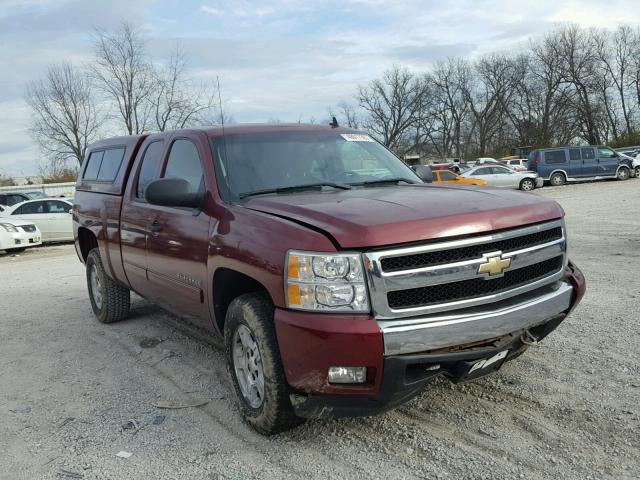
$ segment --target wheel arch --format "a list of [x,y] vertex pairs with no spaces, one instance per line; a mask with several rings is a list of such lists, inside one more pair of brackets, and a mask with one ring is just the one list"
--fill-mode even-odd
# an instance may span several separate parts
[[216,326],[221,333],[224,332],[224,327],[226,315],[229,306],[234,299],[244,294],[251,293],[264,292],[273,304],[273,299],[268,290],[261,282],[250,276],[237,270],[226,267],[219,267],[214,271],[212,288],[214,319]]
[[569,177],[567,173],[564,169],[556,169],[552,171],[551,171],[546,180],[550,180],[553,175],[557,173],[561,173],[564,175],[565,179],[565,181],[568,181]]
[[98,240],[96,236],[90,229],[83,227],[79,227],[77,232],[79,252],[82,260],[85,264],[86,262],[90,251],[95,248],[99,248]]

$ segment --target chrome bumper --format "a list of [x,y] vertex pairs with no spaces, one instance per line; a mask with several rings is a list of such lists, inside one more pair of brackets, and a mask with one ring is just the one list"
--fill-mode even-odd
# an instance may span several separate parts
[[447,347],[461,345],[493,338],[533,327],[544,323],[552,317],[568,310],[571,304],[573,288],[569,283],[562,282],[557,286],[548,288],[544,293],[513,298],[493,305],[495,309],[487,310],[488,305],[467,309],[451,314],[437,314],[415,318],[388,320],[377,320],[383,333],[385,350],[385,356],[421,352]]

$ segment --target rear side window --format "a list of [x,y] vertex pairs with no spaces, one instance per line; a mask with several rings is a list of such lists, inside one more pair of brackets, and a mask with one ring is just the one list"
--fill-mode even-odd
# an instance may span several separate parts
[[120,168],[125,152],[125,148],[105,149],[99,171],[97,175],[97,181],[113,182],[115,179]]
[[42,201],[37,202],[31,202],[23,205],[13,212],[12,215],[40,214],[44,213],[46,212],[45,207],[46,202]]
[[170,153],[163,178],[178,178],[186,180],[191,184],[191,192],[199,192],[204,190],[204,177],[199,155],[196,147],[194,143],[188,140],[179,139],[172,144]]
[[557,164],[566,162],[566,154],[565,150],[552,150],[544,152],[545,160],[545,164]]
[[95,151],[91,153],[87,161],[87,165],[84,172],[83,179],[88,180],[96,180],[102,161],[104,151],[100,150],[101,151]]
[[140,199],[144,199],[144,194],[147,186],[153,181],[159,178],[160,174],[160,169],[162,161],[162,155],[164,147],[164,141],[155,141],[146,147],[144,154],[136,188],[136,197]]
[[581,158],[580,149],[578,148],[573,148],[569,149],[570,156],[570,160],[580,160]]
[[582,157],[583,161],[585,159],[593,159],[595,158],[594,149],[592,148],[581,148]]
[[71,205],[65,202],[52,200],[54,201],[47,201],[47,213],[68,213],[71,207]]

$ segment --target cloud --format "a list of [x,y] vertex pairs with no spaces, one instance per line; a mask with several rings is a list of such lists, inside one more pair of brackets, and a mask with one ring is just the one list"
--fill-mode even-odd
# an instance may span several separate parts
[[5,67],[0,78],[0,172],[34,174],[41,155],[28,133],[30,112],[22,99],[26,82],[41,77],[49,63],[70,60],[80,66],[91,57],[93,27],[114,28],[125,18],[142,27],[149,37],[148,47],[152,56],[161,62],[179,41],[189,58],[189,74],[197,80],[213,83],[219,75],[228,112],[238,121],[265,121],[272,117],[291,122],[299,117],[325,119],[327,108],[343,100],[352,101],[358,85],[377,77],[394,63],[419,71],[429,70],[434,61],[453,56],[476,57],[488,52],[525,48],[529,38],[542,35],[560,22],[615,27],[618,22],[640,23],[640,12],[634,0],[546,0],[523,3],[501,0],[323,0],[309,2],[294,0],[188,0],[165,2],[154,0],[111,0],[107,2],[80,0],[1,0],[0,19],[0,64]]

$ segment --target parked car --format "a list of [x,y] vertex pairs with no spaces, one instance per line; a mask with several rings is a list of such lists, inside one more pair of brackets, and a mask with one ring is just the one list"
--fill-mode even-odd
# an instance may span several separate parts
[[486,181],[488,185],[498,187],[519,189],[525,191],[530,191],[543,186],[543,181],[536,173],[527,171],[522,172],[518,172],[505,166],[499,165],[484,166],[474,167],[463,172],[461,175],[467,178],[478,178]]
[[636,178],[640,178],[640,151],[629,151],[623,152],[616,149],[616,151],[621,157],[629,159],[632,163],[631,176]]
[[10,206],[32,199],[24,193],[20,192],[8,192],[4,193],[0,193],[0,205]]
[[37,225],[42,234],[42,242],[49,242],[70,241],[74,240],[73,233],[72,219],[70,212],[73,205],[68,201],[60,199],[49,199],[45,200],[32,200],[24,202],[11,206],[4,212],[0,213],[0,219],[5,218],[17,219],[27,221]]
[[22,192],[31,199],[42,199],[51,198],[43,192],[39,191],[31,191],[27,192]]
[[35,224],[29,222],[16,219],[6,218],[0,218],[0,250],[13,253],[24,251],[26,248],[36,246],[41,244],[41,232]]
[[484,165],[488,164],[497,165],[505,165],[505,162],[491,157],[481,157],[477,159],[473,165],[476,166]]
[[433,183],[437,184],[470,185],[485,186],[488,184],[487,181],[479,178],[469,178],[458,175],[452,171],[446,170],[433,170],[434,179]]
[[509,160],[505,160],[506,165],[514,170],[519,171],[528,171],[528,159],[511,159]]
[[420,393],[436,375],[462,382],[487,375],[557,328],[585,294],[584,276],[567,257],[564,211],[552,198],[495,190],[455,188],[426,184],[399,159],[364,132],[335,126],[287,124],[190,129],[107,139],[91,145],[76,187],[73,221],[77,252],[86,269],[90,305],[99,322],[112,323],[128,317],[131,290],[223,338],[227,366],[241,415],[255,429],[267,435],[293,427],[306,418],[369,415],[397,406]]
[[631,173],[634,169],[632,160],[622,156],[607,146],[588,146],[586,147],[564,147],[540,149],[533,150],[530,154],[528,164],[530,170],[537,172],[544,180],[555,186],[562,185],[567,182],[617,178],[622,181],[631,178]]

